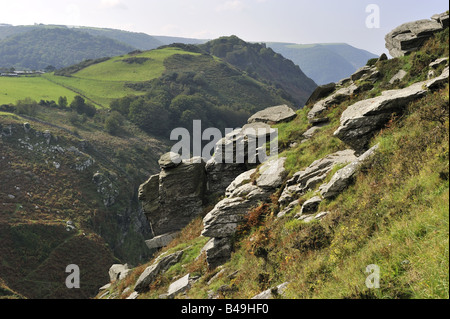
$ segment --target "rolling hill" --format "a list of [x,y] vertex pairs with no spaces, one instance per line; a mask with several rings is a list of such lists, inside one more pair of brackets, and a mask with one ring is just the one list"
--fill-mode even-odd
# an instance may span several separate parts
[[[54,32],[54,29],[62,29],[68,31],[76,31],[84,33],[84,37],[91,36],[94,48],[98,39],[108,39],[116,41],[115,45],[106,43],[105,50],[93,53],[86,50],[83,59],[72,59],[63,65],[59,64],[61,59],[49,60],[47,65],[32,63],[24,64],[20,57],[14,57],[0,59],[0,67],[8,68],[15,66],[27,67],[31,69],[45,68],[48,64],[60,67],[65,67],[80,62],[84,59],[93,59],[105,56],[109,57],[129,52],[136,49],[141,50],[149,50],[157,48],[163,45],[169,45],[175,43],[191,44],[200,45],[205,44],[208,40],[177,37],[148,35],[144,33],[132,32],[114,29],[86,27],[70,28],[66,26],[49,25],[16,26],[6,25],[0,25],[0,53],[3,46],[12,46],[10,39],[37,30],[44,32]],[[366,63],[368,59],[375,57],[373,54],[346,44],[305,44],[283,43],[266,43],[267,47],[296,63],[306,75],[319,84],[324,84],[337,81],[348,76]],[[28,46],[29,39],[25,36],[24,38],[16,38],[15,42],[20,41],[25,50]],[[57,55],[64,51],[64,46],[57,43],[51,47],[60,49]],[[123,50],[119,47],[114,47],[119,44],[131,47],[118,53],[115,49]],[[39,44],[49,48],[43,37]],[[87,46],[78,49],[82,53]],[[115,50],[106,50],[109,45]],[[37,53],[31,50],[32,55]],[[34,43],[29,49],[34,48]]]

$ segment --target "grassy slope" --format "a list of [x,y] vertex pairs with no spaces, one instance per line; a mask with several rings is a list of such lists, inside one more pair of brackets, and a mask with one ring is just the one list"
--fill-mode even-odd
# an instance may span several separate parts
[[[224,266],[225,271],[211,283],[207,283],[219,270],[208,270],[204,258],[189,257],[173,267],[165,274],[158,277],[148,293],[139,298],[156,298],[166,291],[172,281],[188,273],[201,276],[186,295],[191,298],[207,298],[210,292],[219,292],[221,298],[250,298],[264,290],[284,282],[289,282],[285,298],[389,298],[449,298],[449,159],[449,85],[410,104],[402,116],[394,116],[392,120],[372,141],[372,145],[381,144],[378,153],[364,165],[354,184],[334,199],[322,201],[319,210],[332,212],[323,221],[306,224],[293,218],[297,210],[279,219],[274,218],[279,208],[274,204],[259,207],[249,213],[260,221],[236,236],[232,258]],[[382,76],[373,89],[354,96],[329,110],[330,123],[310,140],[293,148],[287,147],[293,142],[300,142],[302,133],[309,127],[306,116],[312,105],[298,112],[298,116],[292,123],[278,125],[281,155],[288,158],[286,166],[291,174],[305,168],[315,160],[333,152],[347,148],[340,140],[330,136],[337,129],[342,111],[357,101],[379,95],[382,90],[399,88],[426,78],[428,64],[439,56],[448,56],[448,30],[429,42],[421,51],[408,57],[381,62],[378,66]],[[175,251],[187,248],[188,256],[198,256],[203,239],[199,236],[203,226],[200,218],[191,223],[176,240],[162,251]],[[366,266],[377,264],[381,270],[380,289],[371,290],[366,287]],[[120,292],[132,285],[150,262],[135,269],[131,276],[113,286],[109,292]],[[400,82],[390,85],[386,82],[402,67],[409,71],[408,76]],[[309,192],[299,200],[304,201],[313,195]]]
[[[92,65],[74,74],[70,77],[56,76],[52,74],[46,74],[41,77],[24,77],[16,78],[0,77],[0,104],[14,103],[18,100],[28,97],[34,100],[58,100],[59,96],[67,96],[69,103],[77,93],[83,96],[96,105],[100,107],[108,107],[111,101],[131,94],[134,95],[144,94],[123,86],[128,82],[139,82],[148,81],[160,77],[165,70],[164,60],[175,54],[180,54],[199,55],[176,48],[163,48],[165,49],[147,51],[136,55],[127,55],[113,58],[102,63]],[[121,62],[125,59],[134,57],[141,57],[150,59],[141,64]]]
[[13,103],[19,100],[25,99],[26,97],[30,97],[34,100],[53,100],[57,101],[60,96],[66,96],[70,102],[76,94],[72,91],[61,86],[52,84],[42,77],[20,77],[16,78],[0,77],[0,104],[4,104]]

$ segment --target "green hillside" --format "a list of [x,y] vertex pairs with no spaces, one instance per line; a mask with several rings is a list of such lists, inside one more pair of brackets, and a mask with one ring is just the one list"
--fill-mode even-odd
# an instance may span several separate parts
[[303,106],[316,86],[316,84],[302,72],[302,70],[291,61],[276,53],[265,45],[256,43],[251,44],[244,41],[235,36],[223,37],[210,41],[200,47],[209,53],[221,58],[231,64],[243,70],[253,77],[262,79],[267,82],[283,88],[292,98],[299,107]]
[[9,104],[28,97],[38,101],[43,100],[57,100],[61,96],[65,96],[72,101],[76,93],[62,86],[50,82],[43,77],[20,77],[14,78],[4,77],[0,77],[0,104]]

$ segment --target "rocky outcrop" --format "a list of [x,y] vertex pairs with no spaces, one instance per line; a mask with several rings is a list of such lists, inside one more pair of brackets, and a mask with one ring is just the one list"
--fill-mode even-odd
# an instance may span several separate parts
[[401,113],[410,102],[422,97],[427,93],[428,89],[433,89],[448,81],[448,68],[446,68],[440,77],[430,80],[416,83],[403,89],[383,91],[381,96],[360,101],[350,106],[343,112],[340,122],[340,127],[335,131],[334,135],[350,146],[359,153],[364,152],[370,140],[377,131],[382,128],[390,120],[393,113]]
[[377,149],[378,149],[379,145],[376,145],[367,151],[350,164],[343,168],[337,171],[333,176],[330,182],[326,184],[321,186],[319,189],[321,196],[326,199],[334,197],[342,192],[352,182],[355,175],[358,170],[364,161],[373,156]]
[[256,113],[248,119],[248,123],[261,122],[263,123],[274,124],[285,122],[288,122],[292,120],[296,117],[296,113],[292,109],[286,105],[277,106],[271,107]]
[[175,296],[184,292],[190,288],[190,274],[188,274],[174,282],[169,286],[167,294],[167,298],[172,300]]
[[449,27],[448,26],[449,17],[448,13],[441,13],[443,14],[434,15],[431,19],[427,20],[427,19],[410,22],[403,24],[396,28],[386,35],[385,39],[386,43],[386,47],[392,57],[398,57],[403,56],[417,50],[435,33]]
[[332,106],[340,103],[355,93],[359,88],[353,83],[347,87],[342,88],[326,98],[319,101],[314,105],[308,114],[308,119],[310,123],[314,124],[326,122],[328,121],[328,118],[322,116],[322,114]]
[[312,103],[314,103],[326,97],[332,93],[335,89],[337,84],[333,83],[328,83],[330,84],[321,85],[317,87],[311,95],[306,103],[306,105],[308,105]]
[[[267,160],[268,155],[266,151],[266,143],[276,139],[276,130],[272,129],[268,123],[278,123],[287,121],[295,117],[296,113],[290,108],[284,105],[269,108],[256,114],[248,120],[248,124],[229,133],[216,143],[213,156],[207,163],[200,157],[184,160],[178,154],[171,152],[165,154],[158,160],[161,170],[160,174],[151,176],[139,189],[139,198],[142,202],[143,210],[151,225],[154,237],[146,241],[148,248],[160,248],[167,244],[173,236],[203,211],[205,197],[212,195],[223,196],[230,185],[238,176],[254,168]],[[231,208],[243,211],[249,208],[251,197],[263,197],[266,191],[281,182],[279,175],[283,172],[276,171],[270,176],[261,171],[258,182],[259,186],[254,189],[240,189],[241,193],[245,191],[245,200],[238,201],[235,193],[231,196],[235,199]],[[262,170],[275,167],[270,165],[263,166]],[[219,221],[224,216],[215,216]],[[208,231],[213,232],[213,226]],[[247,179],[239,182],[247,182]]]
[[[279,199],[279,203],[281,207],[288,205],[288,207],[292,208],[298,204],[297,199],[308,191],[313,189],[318,185],[324,181],[328,173],[337,165],[351,163],[357,159],[353,150],[344,150],[329,155],[321,159],[315,161],[305,169],[294,174],[293,177],[286,182],[286,186],[283,191]],[[278,217],[281,217],[288,212],[282,210]],[[293,206],[288,204],[293,203]]]
[[140,186],[139,191],[139,198],[143,203],[143,209],[151,225],[154,235],[158,236],[178,231],[185,227],[188,223],[201,213],[203,209],[203,200],[205,193],[206,186],[205,169],[205,162],[200,158],[193,158],[189,160],[184,160],[176,164],[171,160],[173,154],[169,153],[162,156],[160,160],[162,170],[160,174],[151,176],[148,181]]
[[134,290],[140,293],[148,290],[150,285],[156,278],[159,274],[163,273],[169,269],[173,265],[179,262],[183,254],[183,251],[182,251],[166,256],[161,256],[150,266],[145,269],[138,279],[135,285]]
[[205,217],[203,221],[204,229],[201,236],[214,238],[207,243],[204,249],[206,253],[208,263],[211,268],[217,267],[229,258],[231,254],[231,237],[236,231],[239,224],[243,222],[247,213],[251,208],[255,207],[261,202],[267,202],[274,191],[281,186],[286,176],[286,172],[284,166],[285,158],[275,158],[265,163],[257,170],[252,170],[243,173],[234,180],[227,189],[226,194],[228,196],[218,203]]
[[115,264],[110,267],[109,272],[110,281],[113,282],[117,281],[118,280],[122,280],[128,276],[128,274],[133,270],[131,269],[130,269],[128,264],[123,264],[125,265],[119,264]]

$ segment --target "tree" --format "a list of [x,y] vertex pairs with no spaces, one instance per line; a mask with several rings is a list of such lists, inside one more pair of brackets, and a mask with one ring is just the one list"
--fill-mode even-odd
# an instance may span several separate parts
[[86,104],[85,99],[78,95],[77,95],[71,103],[70,108],[75,111],[79,114],[85,114],[90,117],[93,117],[96,113],[96,109],[93,105],[89,104]]
[[68,104],[67,98],[66,96],[62,97],[64,96],[60,96],[58,100],[58,104],[60,108],[66,108]]
[[117,135],[120,130],[124,120],[122,116],[119,112],[115,111],[113,111],[113,113],[112,111],[106,120],[105,119],[105,123],[104,127],[107,132],[112,135]]

